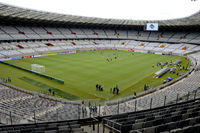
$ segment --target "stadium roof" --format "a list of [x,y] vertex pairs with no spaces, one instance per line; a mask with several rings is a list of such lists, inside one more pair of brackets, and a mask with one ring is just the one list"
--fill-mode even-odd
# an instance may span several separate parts
[[146,21],[134,20],[112,19],[107,19],[92,17],[85,17],[81,16],[67,15],[54,13],[39,11],[22,8],[12,6],[3,4],[0,3],[0,17],[3,18],[10,19],[31,21],[44,22],[54,22],[65,23],[69,23],[90,24],[110,25],[133,26],[141,26],[146,25],[146,23],[152,22],[159,23],[159,26],[199,26],[200,24],[200,11],[188,17],[183,18],[179,19],[164,20],[160,21],[156,20],[157,21],[151,20]]

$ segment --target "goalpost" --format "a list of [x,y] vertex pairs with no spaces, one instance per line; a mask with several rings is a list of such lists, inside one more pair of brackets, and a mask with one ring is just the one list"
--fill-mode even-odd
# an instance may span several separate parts
[[37,64],[32,64],[31,67],[32,71],[39,73],[44,73],[45,71],[45,66],[44,66]]

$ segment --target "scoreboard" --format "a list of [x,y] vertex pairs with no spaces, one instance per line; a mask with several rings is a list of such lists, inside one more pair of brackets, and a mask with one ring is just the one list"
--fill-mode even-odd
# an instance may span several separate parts
[[158,31],[158,23],[147,23],[146,26],[146,31]]

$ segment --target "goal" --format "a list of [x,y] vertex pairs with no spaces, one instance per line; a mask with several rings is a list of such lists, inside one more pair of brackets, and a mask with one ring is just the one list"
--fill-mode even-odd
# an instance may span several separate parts
[[45,66],[44,66],[37,64],[32,64],[31,67],[32,71],[39,73],[44,73],[45,71]]

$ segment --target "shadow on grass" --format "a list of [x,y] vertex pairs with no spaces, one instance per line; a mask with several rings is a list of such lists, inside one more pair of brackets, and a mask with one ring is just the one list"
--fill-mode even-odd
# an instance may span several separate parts
[[27,77],[21,77],[18,79],[20,79],[28,83],[38,87],[42,89],[41,91],[45,91],[48,92],[49,88],[50,88],[55,91],[55,94],[63,98],[70,100],[76,100],[80,98],[76,96],[69,93],[65,92],[61,90],[50,86],[35,80]]

